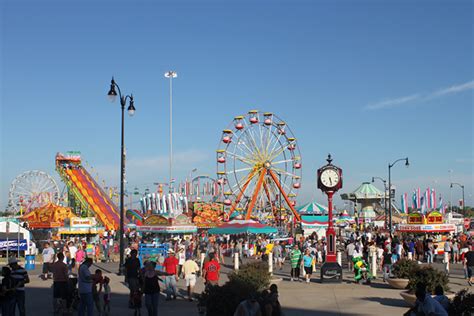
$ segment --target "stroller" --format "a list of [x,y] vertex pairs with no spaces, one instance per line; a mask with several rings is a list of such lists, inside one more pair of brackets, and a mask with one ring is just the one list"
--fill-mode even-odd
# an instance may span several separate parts
[[355,282],[360,284],[361,280],[365,280],[365,284],[370,284],[373,277],[371,274],[370,269],[370,265],[361,257],[356,257],[352,259],[352,260],[354,264],[354,274],[355,272],[354,278]]

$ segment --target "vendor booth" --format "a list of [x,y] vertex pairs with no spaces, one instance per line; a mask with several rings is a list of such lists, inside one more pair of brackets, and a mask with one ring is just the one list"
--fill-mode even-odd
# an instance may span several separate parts
[[72,217],[64,220],[64,226],[58,228],[58,235],[95,235],[104,233],[104,228],[99,226],[95,217],[87,217],[83,218],[79,217]]
[[328,217],[327,215],[323,216],[321,215],[317,216],[303,215],[301,217],[301,229],[303,230],[303,234],[304,236],[308,236],[314,233],[314,232],[319,236],[325,236],[327,227],[328,227]]
[[208,230],[209,234],[227,234],[231,235],[248,234],[270,234],[277,233],[277,228],[269,226],[267,226],[256,221],[250,220],[238,220],[236,219],[223,224],[215,228]]
[[143,232],[165,234],[191,234],[197,232],[197,226],[193,225],[188,217],[182,214],[174,218],[168,218],[164,216],[160,215],[151,215],[145,218],[142,226],[137,226],[137,232]]

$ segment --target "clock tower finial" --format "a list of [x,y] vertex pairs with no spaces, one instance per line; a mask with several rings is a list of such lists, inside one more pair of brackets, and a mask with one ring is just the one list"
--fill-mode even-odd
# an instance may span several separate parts
[[328,154],[328,158],[326,159],[329,165],[330,165],[333,159],[331,158],[331,154]]

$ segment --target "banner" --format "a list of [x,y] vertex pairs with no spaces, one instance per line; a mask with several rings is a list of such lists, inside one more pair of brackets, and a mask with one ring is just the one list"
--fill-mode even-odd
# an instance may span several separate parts
[[[8,250],[11,251],[18,250],[18,240],[8,240],[8,243],[6,239],[0,239],[0,251],[6,251],[8,246]],[[25,239],[20,239],[19,250],[24,251],[28,250],[27,249],[27,240]]]

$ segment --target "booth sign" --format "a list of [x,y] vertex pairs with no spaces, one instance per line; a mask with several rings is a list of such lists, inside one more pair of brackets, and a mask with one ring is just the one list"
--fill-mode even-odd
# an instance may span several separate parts
[[[17,250],[18,248],[18,240],[12,240],[0,239],[0,251],[6,251],[8,247],[8,250]],[[25,239],[20,239],[19,242],[19,250],[24,251],[28,250],[27,249],[27,240]]]

